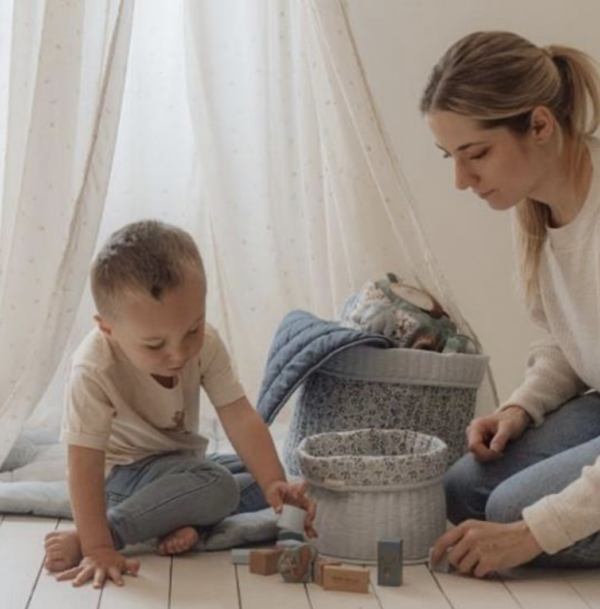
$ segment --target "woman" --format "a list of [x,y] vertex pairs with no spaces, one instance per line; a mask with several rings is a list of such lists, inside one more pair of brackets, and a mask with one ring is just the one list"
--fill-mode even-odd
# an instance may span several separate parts
[[600,565],[600,299],[600,142],[591,136],[600,118],[600,84],[595,65],[586,54],[571,48],[555,46],[541,48],[516,35],[504,32],[479,32],[455,42],[434,68],[420,104],[439,148],[454,161],[456,188],[470,189],[496,210],[515,209],[521,270],[531,315],[547,332],[547,338],[532,345],[524,382],[495,413],[475,419],[467,430],[469,452],[450,469],[445,482],[449,519],[458,526],[440,537],[434,549],[433,561],[445,556],[460,573],[483,577],[491,572],[534,561],[538,565],[583,567]]

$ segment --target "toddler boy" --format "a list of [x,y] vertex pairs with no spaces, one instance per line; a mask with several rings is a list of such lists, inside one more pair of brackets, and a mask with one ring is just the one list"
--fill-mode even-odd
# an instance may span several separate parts
[[[123,557],[119,551],[127,545],[158,538],[157,551],[162,554],[175,554],[191,550],[198,541],[198,529],[214,524],[237,511],[249,511],[270,505],[278,511],[285,502],[307,509],[306,534],[313,536],[314,503],[306,497],[304,484],[288,484],[268,429],[248,401],[234,372],[225,347],[214,328],[205,321],[206,283],[202,259],[192,238],[184,230],[156,221],[144,221],[130,224],[113,234],[94,260],[91,275],[92,291],[97,310],[96,327],[84,340],[73,356],[61,436],[68,445],[69,486],[76,531],[50,533],[45,540],[47,570],[59,573],[57,580],[73,579],[76,586],[91,580],[100,587],[107,578],[122,586],[122,573],[137,574],[139,561]],[[207,440],[198,434],[200,386],[209,397],[232,444],[260,488],[247,473],[233,476],[227,468],[205,455]]]

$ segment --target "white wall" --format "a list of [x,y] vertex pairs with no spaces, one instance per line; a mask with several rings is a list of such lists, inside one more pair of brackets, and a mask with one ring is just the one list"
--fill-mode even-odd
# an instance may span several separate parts
[[512,249],[509,213],[494,212],[473,195],[455,190],[452,161],[443,159],[418,111],[419,100],[430,70],[449,45],[464,35],[477,30],[511,30],[540,45],[556,43],[576,46],[600,60],[600,4],[595,0],[575,0],[569,3],[553,0],[420,0],[346,0],[350,23],[376,106],[405,175],[418,203],[417,211],[431,246],[450,282],[464,314],[479,335],[492,361],[501,400],[521,381],[529,343],[538,335],[538,330],[528,320],[516,286],[514,257]]

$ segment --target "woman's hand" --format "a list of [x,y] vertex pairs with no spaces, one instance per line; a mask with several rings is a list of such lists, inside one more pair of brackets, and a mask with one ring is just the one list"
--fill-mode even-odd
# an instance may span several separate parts
[[510,406],[504,410],[474,419],[467,428],[468,449],[478,461],[485,462],[500,458],[507,443],[521,435],[532,420],[529,414],[522,408],[518,406]]
[[73,586],[79,587],[92,579],[94,588],[101,588],[107,580],[111,580],[121,587],[124,583],[122,575],[125,574],[136,576],[139,570],[140,564],[138,560],[128,559],[121,555],[113,548],[101,548],[91,552],[83,558],[79,565],[75,567],[62,572],[55,577],[59,581],[73,580]]
[[265,497],[268,502],[278,514],[281,512],[283,504],[293,505],[306,511],[307,515],[305,522],[305,530],[306,534],[309,538],[313,538],[317,537],[317,533],[313,526],[313,522],[316,515],[316,504],[306,495],[307,487],[306,482],[292,484],[282,481],[277,481],[270,484],[265,491]]
[[441,536],[433,548],[432,563],[437,563],[445,553],[449,563],[461,574],[482,578],[493,572],[515,567],[530,561],[540,554],[542,550],[524,521],[507,524],[503,524],[472,520],[468,520]]

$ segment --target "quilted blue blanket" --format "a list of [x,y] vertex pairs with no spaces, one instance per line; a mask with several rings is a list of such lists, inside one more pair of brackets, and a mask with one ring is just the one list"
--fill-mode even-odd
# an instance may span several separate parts
[[256,409],[267,424],[271,424],[294,392],[305,380],[313,372],[325,363],[328,359],[345,350],[360,345],[365,345],[383,348],[390,348],[397,345],[393,340],[382,335],[346,328],[337,323],[323,320],[308,312],[296,310],[287,314],[280,323],[271,345]]

